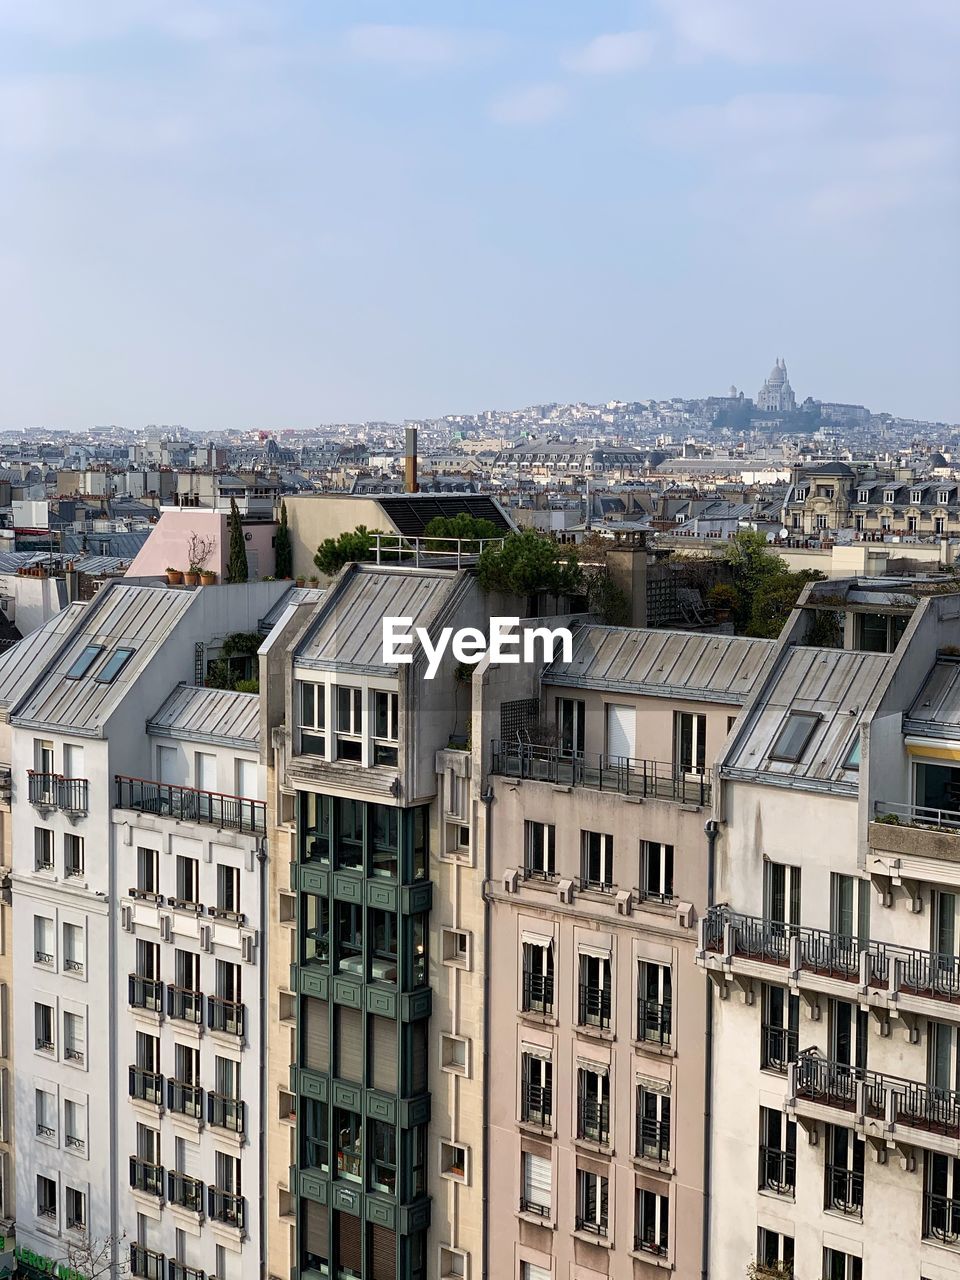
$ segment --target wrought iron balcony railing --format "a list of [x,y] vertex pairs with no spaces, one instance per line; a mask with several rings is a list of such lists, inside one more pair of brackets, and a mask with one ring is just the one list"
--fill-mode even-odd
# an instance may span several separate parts
[[637,1040],[658,1043],[662,1045],[670,1045],[672,1030],[672,1005],[640,997],[637,1003]]
[[842,1213],[849,1216],[862,1218],[863,1206],[864,1173],[851,1170],[844,1166],[829,1164],[826,1166],[825,1185],[825,1208]]
[[923,1199],[923,1237],[949,1245],[960,1245],[960,1198],[952,1198],[925,1191]]
[[224,829],[263,834],[266,828],[266,803],[262,801],[194,788],[115,774],[116,807],[175,818],[184,821],[210,824]]
[[245,1007],[243,1003],[216,996],[209,996],[207,1000],[207,1025],[211,1030],[242,1038],[245,1032]]
[[207,1092],[207,1120],[209,1124],[240,1134],[245,1134],[245,1113],[246,1105],[244,1101],[214,1092]]
[[812,1050],[804,1050],[790,1067],[791,1093],[796,1099],[882,1120],[889,1126],[898,1126],[960,1140],[960,1091],[944,1089],[921,1082],[894,1077],[822,1058]]
[[130,1185],[132,1189],[162,1199],[164,1194],[164,1168],[135,1156],[130,1156]]
[[603,1145],[609,1143],[609,1102],[581,1096],[578,1100],[577,1111],[577,1138]]
[[531,745],[500,739],[493,739],[492,773],[505,776],[548,782],[558,785],[583,787],[690,804],[707,805],[711,800],[711,784],[705,776],[681,769],[670,763],[595,753],[575,752],[552,746]]
[[760,1189],[772,1191],[780,1195],[790,1195],[794,1193],[796,1177],[796,1157],[794,1152],[762,1144],[759,1151],[759,1173],[758,1184]]
[[579,986],[578,1017],[578,1024],[582,1026],[592,1026],[608,1030],[611,1022],[611,993],[609,988],[581,982]]
[[197,1025],[201,1025],[203,1018],[203,996],[201,992],[192,988],[182,987],[170,984],[167,989],[167,1013],[171,1018],[191,1023]]
[[164,1271],[165,1255],[150,1250],[135,1242],[130,1245],[130,1266],[132,1275],[147,1280],[164,1280]]
[[545,1218],[549,1217],[551,1213],[551,1205],[521,1197],[519,1204],[519,1211]]
[[202,1213],[204,1205],[204,1183],[200,1180],[178,1171],[169,1170],[167,1174],[167,1198],[169,1202],[178,1206],[197,1213]]
[[164,1078],[161,1073],[131,1065],[129,1069],[128,1093],[131,1098],[150,1103],[159,1106],[163,1106],[163,1096]]
[[636,1118],[636,1156],[664,1162],[670,1158],[670,1122],[639,1114]]
[[521,1092],[521,1118],[523,1122],[548,1128],[552,1122],[552,1085],[542,1085],[527,1081],[523,1081]]
[[28,770],[28,798],[30,803],[39,808],[58,808],[68,813],[77,814],[86,814],[89,810],[89,783],[87,779],[77,778],[69,778],[59,774]]
[[167,1085],[167,1106],[170,1111],[199,1120],[203,1114],[203,1089],[196,1085],[168,1078]]
[[634,1252],[648,1253],[657,1256],[666,1256],[668,1249],[668,1241],[651,1228],[649,1231],[645,1230],[636,1233],[634,1239]]
[[167,1280],[205,1280],[206,1274],[203,1270],[191,1267],[174,1259],[169,1259],[167,1265]]
[[798,1051],[798,1030],[762,1023],[761,1028],[761,1065],[764,1069],[786,1074],[789,1063],[796,1059]]
[[243,1196],[219,1189],[211,1185],[208,1189],[208,1218],[243,1230],[245,1226],[245,1200]]
[[608,1223],[605,1217],[599,1221],[593,1218],[587,1218],[577,1215],[575,1219],[575,1229],[579,1231],[605,1238],[608,1232]]
[[133,973],[128,975],[128,1003],[133,1007],[160,1013],[163,1011],[163,996],[164,984],[160,979],[148,977],[139,974]]
[[527,1012],[537,1012],[548,1016],[553,1014],[554,992],[554,975],[524,971],[522,988],[523,1010]]

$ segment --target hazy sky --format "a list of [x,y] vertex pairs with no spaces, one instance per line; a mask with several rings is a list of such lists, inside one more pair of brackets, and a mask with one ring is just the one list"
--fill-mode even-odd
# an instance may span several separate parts
[[957,95],[960,19],[958,0],[473,0],[228,0],[0,0],[0,426],[180,423],[193,428],[306,426],[321,421],[420,416],[544,401],[723,393],[732,381],[754,395],[777,355],[784,355],[797,395],[849,400],[910,415],[960,421]]

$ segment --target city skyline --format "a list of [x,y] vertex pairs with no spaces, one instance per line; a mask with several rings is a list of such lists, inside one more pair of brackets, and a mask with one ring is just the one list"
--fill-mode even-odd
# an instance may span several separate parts
[[0,429],[178,422],[194,429],[308,427],[311,423],[429,417],[507,405],[723,394],[732,380],[754,397],[776,352],[785,354],[798,395],[856,402],[910,417],[956,422],[956,175],[954,65],[960,28],[954,7],[931,0],[908,13],[893,4],[809,5],[773,19],[756,0],[668,0],[646,4],[486,6],[479,22],[465,6],[330,3],[318,14],[295,4],[142,3],[0,5],[0,149],[8,181],[0,209],[5,383]]

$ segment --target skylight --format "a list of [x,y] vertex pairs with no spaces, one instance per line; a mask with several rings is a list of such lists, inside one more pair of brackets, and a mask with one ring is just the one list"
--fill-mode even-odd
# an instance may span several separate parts
[[860,740],[859,730],[845,756],[843,762],[843,767],[847,769],[859,769],[861,761],[861,738]]
[[770,759],[794,763],[800,760],[820,719],[819,713],[793,711],[788,714],[786,721],[777,738],[770,753]]
[[95,677],[96,681],[102,683],[112,683],[123,669],[135,651],[131,648],[119,648],[113,651]]
[[92,664],[103,650],[100,645],[87,645],[66,672],[66,678],[73,680],[82,678],[87,672]]

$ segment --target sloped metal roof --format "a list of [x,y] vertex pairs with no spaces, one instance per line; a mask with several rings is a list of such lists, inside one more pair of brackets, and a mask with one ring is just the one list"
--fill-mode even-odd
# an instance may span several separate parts
[[[138,678],[170,631],[188,610],[197,593],[154,587],[128,585],[118,579],[102,590],[82,615],[57,659],[11,709],[11,717],[17,724],[50,726],[92,736],[99,735],[118,703]],[[134,648],[134,654],[112,683],[100,683],[95,678],[111,651],[121,647]],[[106,651],[80,679],[67,679],[65,675],[86,645],[101,644]]]
[[[769,776],[800,786],[812,782],[856,790],[858,772],[843,767],[866,713],[868,703],[877,695],[894,660],[893,655],[810,647],[792,647],[786,655],[742,729],[736,735],[722,764],[722,775],[729,776],[746,773]],[[770,754],[791,712],[811,712],[820,717],[810,739],[797,762],[770,759]]]
[[960,738],[960,662],[957,658],[941,655],[937,659],[908,714],[905,718],[904,731],[917,733],[926,736]]
[[556,660],[543,673],[543,683],[623,691],[650,696],[679,697],[684,699],[742,704],[752,692],[767,660],[771,658],[777,642],[770,640],[665,630],[587,626],[574,631],[572,661]]
[[0,654],[0,710],[7,710],[13,701],[25,691],[32,680],[66,637],[81,615],[89,607],[83,602],[75,602],[51,618],[40,627]]
[[176,738],[257,749],[259,745],[259,694],[184,685],[179,685],[147,722],[148,732]]
[[293,586],[279,598],[260,622],[260,630],[269,630],[273,628],[289,605],[316,604],[326,595],[326,589],[317,587],[299,587]]
[[328,593],[296,651],[294,662],[324,670],[353,669],[394,675],[397,667],[384,664],[382,659],[383,617],[412,618],[411,627],[426,627],[455,587],[458,575],[453,571],[377,567],[358,565],[343,584]]

